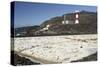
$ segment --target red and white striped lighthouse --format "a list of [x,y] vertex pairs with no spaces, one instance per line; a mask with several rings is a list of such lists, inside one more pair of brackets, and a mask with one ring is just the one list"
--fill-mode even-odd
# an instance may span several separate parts
[[79,10],[76,10],[75,13],[76,13],[75,16],[75,24],[78,24],[79,22]]

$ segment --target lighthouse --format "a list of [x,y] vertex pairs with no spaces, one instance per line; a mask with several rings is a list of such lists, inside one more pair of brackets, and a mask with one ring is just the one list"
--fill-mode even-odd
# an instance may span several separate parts
[[79,10],[76,10],[75,13],[75,24],[78,24],[79,22]]

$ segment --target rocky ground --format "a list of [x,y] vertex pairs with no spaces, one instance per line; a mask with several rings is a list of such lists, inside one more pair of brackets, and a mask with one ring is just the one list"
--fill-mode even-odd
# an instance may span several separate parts
[[12,65],[16,66],[17,65],[34,65],[35,64],[36,65],[41,63],[37,63],[32,61],[27,58],[19,56],[18,54],[14,53],[14,51],[11,51],[11,55],[12,59],[11,61]]
[[[77,61],[83,61],[87,60],[85,61],[97,60],[97,35],[95,34],[90,34],[88,35],[72,35],[56,36],[51,36],[35,37],[27,37],[15,38],[14,41],[14,51],[21,57],[25,57],[31,60],[31,61],[35,61],[35,62],[43,64],[58,63],[76,62]],[[91,59],[90,56],[92,55],[93,55]],[[83,59],[85,58],[85,60],[81,60]]]

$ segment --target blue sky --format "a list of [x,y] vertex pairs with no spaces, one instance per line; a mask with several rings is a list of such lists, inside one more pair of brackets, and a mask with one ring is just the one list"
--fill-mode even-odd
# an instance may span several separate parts
[[15,2],[15,18],[14,19],[15,27],[31,26],[35,25],[39,25],[43,22],[50,19],[51,18],[58,16],[62,16],[63,14],[75,12],[73,11],[77,10],[81,10],[79,11],[84,10],[94,12],[98,11],[97,10],[97,7],[95,6],[87,6],[73,5],[69,5],[65,4],[67,5],[61,4],[50,4],[46,3],[48,4],[44,3],[46,4],[42,3],[35,3],[31,2],[33,3],[27,2]]

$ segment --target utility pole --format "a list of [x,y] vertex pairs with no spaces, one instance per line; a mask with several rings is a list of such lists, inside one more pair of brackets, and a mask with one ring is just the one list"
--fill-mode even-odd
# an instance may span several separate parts
[[64,24],[66,24],[66,15],[64,15]]

